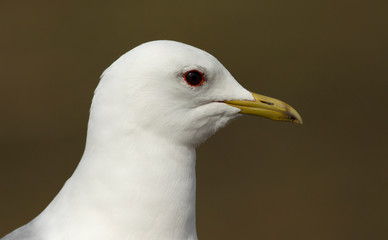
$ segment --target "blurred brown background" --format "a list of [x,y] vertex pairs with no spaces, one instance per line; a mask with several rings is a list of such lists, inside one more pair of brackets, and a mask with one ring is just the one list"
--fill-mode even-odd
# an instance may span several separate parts
[[194,45],[215,55],[246,89],[285,100],[300,112],[305,122],[302,126],[277,122],[255,117],[242,117],[213,137],[198,149],[197,223],[199,239],[315,239],[388,239],[388,126],[388,1],[303,0],[227,1],[212,2],[208,1],[18,1],[2,0],[0,4],[0,69],[1,73],[0,102],[0,236],[29,221],[44,209],[74,170],[83,152],[90,102],[101,72],[122,54],[141,43],[157,39],[172,39]]

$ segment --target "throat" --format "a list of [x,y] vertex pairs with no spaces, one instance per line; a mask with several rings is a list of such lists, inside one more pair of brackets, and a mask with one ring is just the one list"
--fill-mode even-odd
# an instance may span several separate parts
[[[49,212],[59,212],[55,216],[62,216],[60,226],[70,226],[62,231],[76,232],[82,227],[83,235],[89,227],[93,235],[93,239],[142,239],[196,239],[195,212],[196,184],[195,167],[196,157],[194,148],[173,144],[159,138],[137,134],[135,140],[127,136],[123,141],[102,145],[91,143],[89,139],[82,159],[75,172],[49,207]],[[111,233],[115,236],[105,236]],[[66,225],[62,221],[67,221]],[[52,219],[48,221],[57,221]]]

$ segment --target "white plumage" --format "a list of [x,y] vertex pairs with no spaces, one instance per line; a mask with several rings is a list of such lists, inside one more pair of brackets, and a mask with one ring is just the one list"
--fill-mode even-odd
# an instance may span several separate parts
[[[222,65],[216,58],[201,50],[188,45],[172,41],[155,41],[140,45],[122,56],[105,71],[95,92],[90,113],[85,151],[78,167],[59,193],[44,211],[29,223],[5,236],[3,240],[25,239],[30,240],[147,240],[164,239],[172,240],[197,239],[195,220],[195,200],[196,186],[195,167],[196,157],[195,148],[222,127],[242,113],[260,115],[271,118],[272,114],[282,116],[279,120],[301,122],[299,115],[289,106],[281,102],[268,102],[270,98],[258,100],[258,95],[253,94],[242,87]],[[197,86],[191,86],[185,79],[185,73],[195,70],[202,73],[205,81]],[[265,112],[253,112],[259,109]]]

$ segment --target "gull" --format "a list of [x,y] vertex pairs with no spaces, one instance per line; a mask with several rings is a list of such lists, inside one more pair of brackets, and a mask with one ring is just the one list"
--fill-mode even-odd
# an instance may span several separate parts
[[218,130],[237,117],[246,114],[261,116],[274,120],[302,123],[302,119],[295,109],[282,101],[250,92],[241,86],[221,63],[209,53],[189,45],[169,40],[146,42],[123,55],[104,71],[93,97],[90,113],[85,150],[81,160],[75,171],[46,209],[30,222],[5,236],[1,240],[178,240],[197,240],[195,207],[196,193],[196,148]]

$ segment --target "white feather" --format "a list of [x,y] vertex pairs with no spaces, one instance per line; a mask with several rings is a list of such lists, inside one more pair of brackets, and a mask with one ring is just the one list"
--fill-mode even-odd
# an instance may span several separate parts
[[[197,239],[195,220],[195,198],[196,186],[195,167],[196,159],[195,148],[222,127],[239,115],[239,110],[219,101],[237,99],[253,100],[252,95],[239,84],[217,59],[202,50],[181,43],[170,41],[155,41],[140,45],[122,56],[105,71],[95,92],[90,113],[86,145],[84,154],[76,170],[53,201],[41,214],[28,224],[8,235],[3,239],[76,240],[144,240],[166,239],[170,240]],[[183,73],[193,69],[201,70],[205,75],[206,81],[200,86],[196,87],[188,86],[183,77]]]

